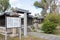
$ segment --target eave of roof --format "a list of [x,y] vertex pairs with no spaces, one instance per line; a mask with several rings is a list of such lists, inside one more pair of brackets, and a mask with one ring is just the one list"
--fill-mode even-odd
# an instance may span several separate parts
[[19,9],[17,7],[16,12],[19,13],[25,14],[24,13],[30,14],[32,13],[27,10],[21,9]]
[[[26,10],[17,8],[16,7],[15,12],[18,13],[25,14],[23,13],[32,14],[27,10]],[[6,12],[2,15],[10,15],[11,12]],[[1,14],[0,16],[2,16]]]

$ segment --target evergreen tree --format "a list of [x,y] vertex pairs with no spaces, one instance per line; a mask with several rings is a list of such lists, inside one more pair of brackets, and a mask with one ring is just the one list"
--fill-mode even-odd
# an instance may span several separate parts
[[10,7],[9,0],[0,0],[0,12],[4,12]]

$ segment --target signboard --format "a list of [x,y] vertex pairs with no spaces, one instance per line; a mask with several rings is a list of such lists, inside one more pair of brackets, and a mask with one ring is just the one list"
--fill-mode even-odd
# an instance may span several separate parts
[[17,17],[6,17],[7,23],[7,28],[19,27],[20,27],[20,22],[21,18]]

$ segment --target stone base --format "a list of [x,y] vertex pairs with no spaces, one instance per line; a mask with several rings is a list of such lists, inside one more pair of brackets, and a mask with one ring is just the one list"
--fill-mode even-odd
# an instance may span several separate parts
[[19,35],[17,34],[9,34],[10,37],[17,37]]

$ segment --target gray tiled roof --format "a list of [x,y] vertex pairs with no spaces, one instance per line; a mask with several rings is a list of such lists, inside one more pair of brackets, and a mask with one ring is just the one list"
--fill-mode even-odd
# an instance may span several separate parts
[[[15,8],[15,10],[14,8],[15,12],[20,13],[26,13],[30,14],[29,10],[19,9],[20,8]],[[13,12],[13,11],[12,9],[12,12],[5,12],[0,14],[0,16],[6,14],[7,15],[11,15],[9,14]]]
[[29,10],[22,9],[17,8],[14,10],[18,12],[29,13],[30,14]]

